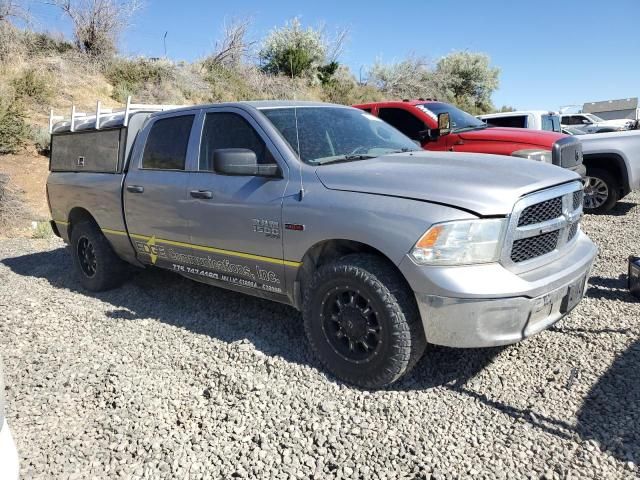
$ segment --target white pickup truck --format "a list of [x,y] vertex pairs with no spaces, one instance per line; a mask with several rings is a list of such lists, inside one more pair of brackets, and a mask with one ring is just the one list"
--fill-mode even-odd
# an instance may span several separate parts
[[630,131],[614,132],[583,135],[579,136],[582,144],[584,157],[583,162],[587,169],[587,175],[584,180],[585,188],[585,196],[584,203],[585,211],[592,213],[604,213],[613,208],[617,202],[631,192],[640,188],[640,130],[632,130]]
[[627,130],[634,128],[635,121],[628,119],[620,119],[606,120],[590,113],[579,113],[577,114],[560,114],[560,121],[562,126],[574,127],[581,130],[586,133],[602,133]]

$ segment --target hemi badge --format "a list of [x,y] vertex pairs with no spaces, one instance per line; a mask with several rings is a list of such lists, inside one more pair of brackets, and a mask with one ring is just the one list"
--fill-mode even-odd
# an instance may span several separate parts
[[286,223],[285,225],[285,229],[288,230],[299,231],[303,231],[305,230],[305,226],[301,224],[296,224]]

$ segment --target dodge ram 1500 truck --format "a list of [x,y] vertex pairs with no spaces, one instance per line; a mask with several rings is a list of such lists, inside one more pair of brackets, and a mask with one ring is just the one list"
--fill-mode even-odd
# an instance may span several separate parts
[[[581,175],[585,176],[585,169],[582,163],[582,153],[580,141],[573,137],[549,131],[534,131],[517,128],[491,127],[481,120],[449,104],[432,100],[407,100],[403,101],[391,101],[363,104],[354,106],[366,111],[390,124],[420,144],[425,150],[485,153],[521,157],[553,164],[575,171]],[[438,127],[437,117],[442,113],[449,113],[452,128],[442,133]]]
[[379,118],[352,107],[306,102],[243,102],[183,108],[153,113],[128,110],[123,114],[61,123],[53,128],[48,197],[55,231],[68,243],[77,275],[84,288],[96,291],[117,287],[127,278],[129,266],[165,268],[192,279],[291,305],[300,310],[310,345],[326,368],[342,380],[370,389],[393,383],[416,364],[428,343],[457,347],[482,347],[515,343],[554,324],[580,302],[597,249],[580,228],[583,192],[579,174],[541,162],[478,154],[427,152]]

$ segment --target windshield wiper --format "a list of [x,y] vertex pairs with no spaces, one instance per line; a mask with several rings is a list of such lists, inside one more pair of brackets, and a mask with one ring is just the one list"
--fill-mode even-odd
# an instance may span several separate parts
[[414,148],[416,149],[405,148],[401,148],[403,149],[390,150],[392,151],[387,152],[387,154],[391,154],[402,153],[413,152],[420,151],[423,149]]
[[346,155],[332,157],[321,160],[315,162],[316,165],[324,165],[334,163],[341,163],[360,160],[372,159],[377,157],[377,155],[359,154],[348,154]]

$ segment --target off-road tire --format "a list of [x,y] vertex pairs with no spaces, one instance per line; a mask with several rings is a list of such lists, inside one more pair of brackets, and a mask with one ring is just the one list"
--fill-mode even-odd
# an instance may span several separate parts
[[[396,269],[382,258],[369,254],[350,254],[321,267],[316,271],[304,292],[303,315],[305,330],[312,349],[326,369],[341,380],[366,389],[378,389],[393,383],[413,368],[423,354],[426,347],[426,340],[415,298],[409,286]],[[380,350],[375,357],[361,363],[356,363],[340,355],[330,342],[323,326],[325,317],[323,313],[324,303],[333,290],[346,287],[355,289],[376,308],[378,320],[381,326]]]
[[619,190],[619,183],[609,171],[597,168],[589,169],[588,167],[586,176],[600,179],[606,184],[608,191],[608,196],[605,202],[596,208],[586,208],[586,202],[584,209],[585,213],[594,214],[603,214],[611,210],[619,200],[620,195]]
[[[72,226],[70,245],[72,259],[76,275],[84,288],[90,291],[97,292],[109,290],[119,287],[129,276],[131,272],[129,265],[118,257],[101,231],[93,221],[87,220]],[[88,242],[92,247],[95,259],[95,272],[90,276],[83,267],[79,248],[80,242]]]

